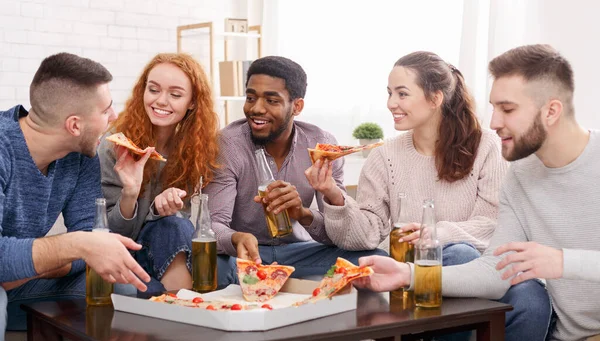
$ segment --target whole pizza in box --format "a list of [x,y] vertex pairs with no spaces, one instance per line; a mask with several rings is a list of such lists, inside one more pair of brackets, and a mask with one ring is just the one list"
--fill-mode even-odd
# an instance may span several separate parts
[[373,144],[358,146],[345,146],[329,144],[318,143],[314,148],[307,148],[312,162],[313,163],[320,159],[324,161],[325,160],[329,160],[331,161],[344,156],[364,150],[371,149],[383,145],[384,142],[373,143]]
[[237,272],[240,285],[244,299],[251,302],[263,302],[269,300],[275,296],[296,268],[291,266],[277,265],[263,265],[250,261],[237,258]]

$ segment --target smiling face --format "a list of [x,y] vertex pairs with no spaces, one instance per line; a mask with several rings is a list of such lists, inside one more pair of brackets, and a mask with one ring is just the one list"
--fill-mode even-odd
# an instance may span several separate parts
[[192,100],[193,93],[191,81],[183,71],[173,64],[167,63],[161,63],[152,68],[148,74],[147,82],[144,94],[144,105],[148,116],[154,126],[165,127],[173,127],[179,123],[185,116],[188,110],[193,107]]
[[281,138],[287,138],[291,133],[293,122],[293,116],[299,113],[295,108],[302,99],[298,99],[291,101],[283,79],[273,77],[261,74],[253,74],[248,81],[246,93],[246,101],[244,105],[244,112],[251,130],[253,143],[263,145],[274,142]]
[[493,106],[493,112],[490,127],[495,130],[502,140],[502,156],[509,161],[515,161],[526,157],[538,151],[546,141],[547,131],[542,121],[542,110],[531,95],[529,87],[534,85],[528,83],[520,76],[504,76],[494,81],[490,95],[490,102]]
[[112,100],[108,84],[103,84],[98,86],[94,95],[89,97],[89,112],[84,115],[84,122],[82,129],[81,137],[79,141],[79,149],[81,153],[89,157],[95,157],[100,140],[100,138],[107,129],[109,124],[118,118],[112,107]]
[[430,122],[436,113],[435,106],[432,102],[426,98],[423,90],[416,82],[416,75],[412,70],[399,66],[395,66],[389,74],[387,91],[389,96],[387,103],[388,108],[393,116],[395,129],[401,131],[413,129],[420,127]]

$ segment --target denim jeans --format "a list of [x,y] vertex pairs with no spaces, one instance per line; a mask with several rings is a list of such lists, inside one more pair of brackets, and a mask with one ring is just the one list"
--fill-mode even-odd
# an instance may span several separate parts
[[[498,301],[513,306],[513,310],[506,313],[505,332],[505,340],[510,341],[529,340],[527,341],[545,340],[549,329],[552,312],[549,296],[544,285],[538,279],[532,279],[510,287],[504,296]],[[469,244],[463,243],[445,245],[443,252],[443,266],[463,264],[475,259],[479,257],[479,252]],[[470,331],[465,333],[457,333],[437,338],[436,340],[454,341],[463,340],[469,340]]]
[[8,301],[6,292],[3,287],[0,286],[0,341],[4,341],[7,322],[7,309]]
[[[85,271],[84,271],[65,277],[53,279],[35,279],[5,293],[4,289],[0,288],[0,329],[1,341],[4,336],[4,329],[8,330],[23,331],[27,329],[26,318],[26,314],[20,307],[21,304],[38,302],[43,301],[54,301],[68,299],[78,299],[85,298],[86,283],[85,282]],[[115,284],[114,289],[115,293],[132,295],[133,285]]]
[[193,224],[189,220],[175,216],[169,216],[156,220],[147,222],[142,229],[138,238],[137,242],[142,245],[142,249],[134,253],[134,257],[142,267],[151,277],[151,281],[147,283],[148,289],[146,293],[161,293],[166,290],[160,281],[167,269],[171,264],[178,253],[182,252],[186,252],[187,264],[188,269],[191,273],[191,239],[194,232]]
[[[365,251],[347,251],[334,246],[326,245],[312,241],[307,241],[275,246],[259,245],[259,251],[263,264],[271,264],[273,261],[283,265],[295,266],[295,270],[290,277],[297,278],[309,278],[319,276],[320,279],[336,261],[339,256],[357,265],[360,257],[372,255],[383,255],[388,256],[386,252],[380,249]],[[218,282],[220,289],[230,284],[239,284],[236,265],[235,257],[230,257],[226,255],[219,255],[218,260]]]

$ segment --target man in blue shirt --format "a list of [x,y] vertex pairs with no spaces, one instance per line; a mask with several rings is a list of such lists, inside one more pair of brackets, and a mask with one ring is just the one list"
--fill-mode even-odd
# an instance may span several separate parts
[[[4,336],[6,317],[4,313],[8,310],[8,329],[25,329],[25,320],[18,306],[25,302],[85,295],[85,262],[109,282],[130,283],[144,292],[149,277],[131,256],[127,249],[136,250],[142,247],[129,239],[116,234],[89,233],[94,221],[96,198],[102,197],[100,182],[100,167],[96,151],[101,136],[110,122],[116,119],[108,84],[113,76],[99,63],[67,53],[59,53],[43,60],[30,85],[30,112],[18,105],[0,114],[0,340]],[[68,233],[47,237],[46,235],[62,212]]]

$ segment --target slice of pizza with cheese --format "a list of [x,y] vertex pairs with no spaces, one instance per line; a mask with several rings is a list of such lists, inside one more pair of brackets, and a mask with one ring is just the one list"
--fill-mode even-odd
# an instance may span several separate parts
[[329,160],[331,161],[344,156],[364,150],[375,148],[381,146],[385,142],[381,141],[381,142],[366,145],[358,146],[347,146],[328,144],[319,143],[313,148],[308,148],[309,155],[313,164],[319,159],[323,160]]
[[271,299],[276,295],[292,273],[294,272],[295,268],[291,266],[277,265],[261,265],[251,261],[237,258],[237,272],[244,299],[251,302],[263,302]]
[[370,276],[374,271],[369,267],[361,267],[357,266],[345,259],[338,257],[335,263],[327,272],[317,288],[313,292],[311,297],[295,304],[296,305],[300,305],[311,302],[315,302],[319,300],[331,297],[341,290],[353,281],[358,278]]
[[272,306],[268,304],[243,304],[220,301],[205,301],[201,296],[195,297],[192,299],[185,299],[177,297],[176,294],[168,293],[158,296],[154,296],[149,299],[150,301],[187,307],[218,311],[229,310],[233,311],[240,310],[247,310],[262,309],[273,310]]
[[[133,153],[139,155],[145,155],[145,150],[140,148],[122,133],[119,132],[106,137],[107,140],[112,142],[118,145],[125,147]],[[160,161],[168,161],[159,153],[154,150],[149,158]]]

